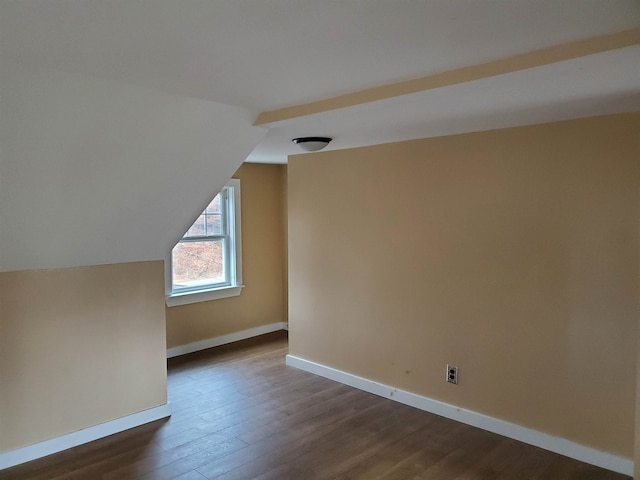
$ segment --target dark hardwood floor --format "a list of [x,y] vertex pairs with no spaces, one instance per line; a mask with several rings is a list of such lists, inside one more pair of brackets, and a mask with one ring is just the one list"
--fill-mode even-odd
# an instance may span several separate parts
[[174,413],[170,419],[155,422],[48,457],[0,472],[0,479],[96,479],[111,480],[134,479],[162,480],[245,479],[303,480],[316,479],[432,479],[436,480],[517,479],[541,479],[620,480],[629,478],[375,396],[284,365],[287,348],[286,333],[278,332],[253,339],[173,359],[169,363],[169,395]]

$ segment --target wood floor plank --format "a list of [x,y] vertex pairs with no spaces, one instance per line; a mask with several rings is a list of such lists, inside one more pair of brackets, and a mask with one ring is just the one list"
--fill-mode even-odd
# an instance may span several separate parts
[[335,480],[350,480],[372,478],[381,478],[387,473],[391,471],[401,462],[405,459],[408,451],[418,451],[428,445],[430,438],[438,434],[438,432],[448,430],[450,427],[442,418],[434,416],[428,416],[429,422],[418,430],[411,433],[387,446],[386,439],[380,444],[384,443],[384,447],[364,460],[353,465],[335,477]]
[[503,437],[440,417],[286,366],[284,358],[288,350],[286,332],[277,332],[259,337],[172,359],[168,362],[168,396],[173,408],[172,418],[158,421],[41,459],[0,472],[0,480],[288,480],[377,480],[429,479],[434,480],[556,480],[560,479],[593,480],[624,480],[629,478]]

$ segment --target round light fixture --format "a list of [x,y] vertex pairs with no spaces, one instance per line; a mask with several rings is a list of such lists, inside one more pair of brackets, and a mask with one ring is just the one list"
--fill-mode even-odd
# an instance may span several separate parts
[[326,137],[300,137],[292,139],[292,142],[300,146],[303,150],[311,152],[320,150],[326,147],[332,140],[332,138]]

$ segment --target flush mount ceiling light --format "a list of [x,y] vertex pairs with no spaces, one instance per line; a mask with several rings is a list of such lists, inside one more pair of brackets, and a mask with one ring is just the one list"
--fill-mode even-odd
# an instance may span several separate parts
[[326,147],[332,140],[332,138],[326,137],[300,137],[292,139],[292,142],[300,146],[303,150],[311,152],[320,150]]

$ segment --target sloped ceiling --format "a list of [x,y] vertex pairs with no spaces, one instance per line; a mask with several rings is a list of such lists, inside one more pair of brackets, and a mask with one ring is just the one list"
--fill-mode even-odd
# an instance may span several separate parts
[[253,127],[257,114],[501,59],[562,44],[639,28],[640,4],[635,0],[496,0],[372,1],[262,0],[115,0],[20,0],[0,4],[0,270],[49,268],[163,258],[199,211],[244,160],[286,163],[291,136],[328,134],[336,139],[329,148],[340,148],[483,129],[640,109],[640,57],[635,44],[471,81],[290,118]]
[[66,267],[162,259],[210,200],[239,166],[264,133],[264,129],[251,126],[255,111],[161,92],[102,79],[5,63],[1,76],[0,140],[2,147],[0,171],[0,267],[2,271]]

